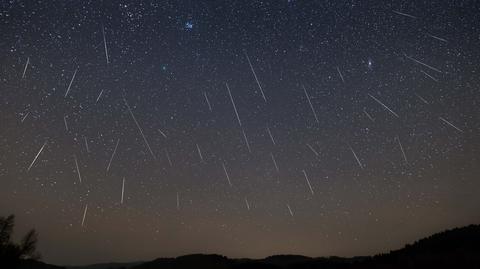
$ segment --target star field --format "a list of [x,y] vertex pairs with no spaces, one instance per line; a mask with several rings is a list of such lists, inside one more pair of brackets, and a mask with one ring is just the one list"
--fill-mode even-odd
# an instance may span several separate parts
[[233,257],[261,257],[282,253],[322,256],[369,255],[399,247],[412,240],[447,228],[479,222],[480,123],[479,102],[480,29],[478,22],[479,5],[474,1],[188,1],[3,1],[0,10],[0,215],[16,214],[19,233],[34,226],[40,234],[39,249],[45,261],[57,264],[84,264],[96,262],[141,260],[192,253],[217,253]]

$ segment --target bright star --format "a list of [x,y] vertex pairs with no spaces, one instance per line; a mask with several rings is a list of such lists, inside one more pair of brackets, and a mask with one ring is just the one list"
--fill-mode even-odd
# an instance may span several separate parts
[[370,70],[374,69],[373,68],[373,60],[370,58],[369,57],[367,65]]

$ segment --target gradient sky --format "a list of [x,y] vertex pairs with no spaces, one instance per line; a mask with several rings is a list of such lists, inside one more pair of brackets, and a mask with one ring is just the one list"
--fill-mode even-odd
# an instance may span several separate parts
[[251,1],[171,1],[2,1],[0,8],[0,215],[17,215],[17,237],[33,226],[39,231],[39,248],[46,262],[58,264],[84,264],[97,262],[142,260],[193,253],[216,253],[234,257],[261,257],[283,253],[317,256],[334,255],[368,255],[400,247],[419,238],[452,227],[480,222],[480,92],[480,34],[478,1],[307,1],[293,0]]

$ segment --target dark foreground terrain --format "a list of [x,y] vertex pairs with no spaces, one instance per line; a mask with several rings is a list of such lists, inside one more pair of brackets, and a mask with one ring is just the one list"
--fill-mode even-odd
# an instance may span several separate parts
[[[203,269],[238,269],[242,268],[269,269],[298,269],[315,268],[330,269],[349,268],[353,269],[362,268],[374,269],[379,268],[480,268],[480,225],[471,225],[466,227],[445,231],[420,240],[399,250],[373,256],[348,258],[332,257],[313,258],[295,255],[282,255],[272,256],[262,259],[230,259],[223,256],[198,254],[182,256],[175,258],[161,258],[142,263],[114,264],[101,264],[79,267],[66,267],[76,269],[118,269],[122,268],[137,269],[190,269],[194,268]],[[32,261],[24,261],[20,268],[45,269],[52,269],[65,268]]]

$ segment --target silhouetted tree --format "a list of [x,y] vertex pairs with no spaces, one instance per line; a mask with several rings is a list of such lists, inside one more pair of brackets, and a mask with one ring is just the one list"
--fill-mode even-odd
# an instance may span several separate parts
[[7,217],[0,217],[0,267],[5,268],[13,268],[17,266],[21,260],[28,260],[26,259],[36,260],[40,259],[40,254],[36,251],[37,239],[37,232],[33,229],[31,230],[24,236],[19,244],[12,242],[11,238],[13,233],[14,223],[15,219],[14,215],[11,215]]

